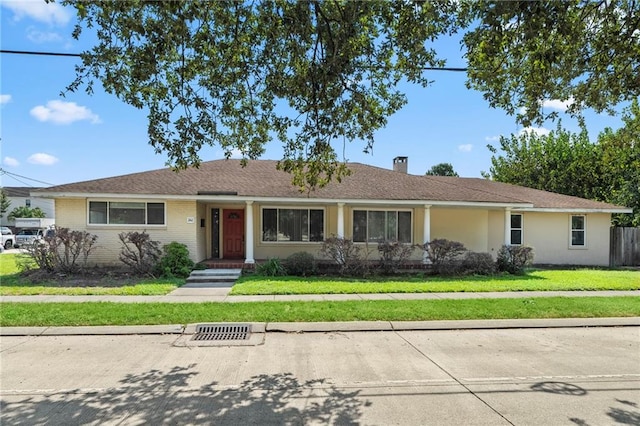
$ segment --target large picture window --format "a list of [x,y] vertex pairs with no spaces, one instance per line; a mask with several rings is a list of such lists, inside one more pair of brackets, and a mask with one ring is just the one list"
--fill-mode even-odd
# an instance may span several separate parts
[[354,210],[353,215],[353,242],[372,242],[395,241],[403,243],[411,243],[411,211],[386,211],[364,210]]
[[129,225],[165,225],[165,203],[129,202],[89,201],[89,224]]
[[521,214],[512,214],[510,220],[510,245],[522,245],[523,225],[523,218]]
[[570,247],[586,247],[586,217],[583,215],[571,215],[571,224]]
[[285,208],[281,209],[271,208],[264,208],[262,211],[262,241],[269,242],[319,242],[324,240],[324,210],[320,209],[297,209]]

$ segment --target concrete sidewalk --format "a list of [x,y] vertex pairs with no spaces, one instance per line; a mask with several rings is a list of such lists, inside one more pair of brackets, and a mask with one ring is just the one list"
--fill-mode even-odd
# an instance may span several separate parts
[[509,292],[460,292],[438,293],[385,293],[363,294],[329,294],[307,295],[275,295],[233,296],[229,295],[230,288],[185,288],[181,287],[166,295],[154,296],[58,296],[48,295],[26,296],[0,296],[0,303],[38,302],[43,303],[66,302],[106,302],[129,303],[194,303],[217,302],[233,303],[242,302],[278,302],[301,301],[337,301],[360,300],[428,300],[451,299],[482,299],[515,298],[564,297],[604,297],[627,296],[640,296],[640,290],[626,291],[531,291]]

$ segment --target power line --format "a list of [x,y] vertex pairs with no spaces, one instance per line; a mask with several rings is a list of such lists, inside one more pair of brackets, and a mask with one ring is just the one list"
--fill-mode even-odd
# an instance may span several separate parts
[[81,57],[81,54],[73,53],[52,52],[32,51],[11,50],[1,49],[0,53],[19,54],[28,55],[51,56],[75,57]]
[[28,179],[26,180],[32,181],[51,186],[54,186],[55,184],[34,179],[24,176],[9,172],[4,169],[0,168],[0,174],[9,176],[15,180],[20,182],[28,186],[33,186],[18,179],[16,178]]
[[[36,51],[8,50],[4,49],[0,49],[0,53],[17,54],[27,55],[50,56],[75,57],[81,57],[81,54],[73,53],[50,52]],[[465,67],[423,67],[422,70],[433,71],[467,72],[468,69]]]

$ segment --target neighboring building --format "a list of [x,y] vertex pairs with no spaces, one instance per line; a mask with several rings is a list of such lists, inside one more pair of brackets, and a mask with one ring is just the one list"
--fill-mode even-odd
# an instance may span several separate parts
[[11,203],[8,209],[0,220],[0,224],[3,226],[14,226],[13,222],[9,221],[7,217],[11,211],[17,207],[25,207],[34,208],[39,207],[45,214],[47,218],[55,219],[55,202],[53,199],[34,196],[30,194],[33,191],[37,191],[43,189],[38,187],[3,187],[3,189],[7,195],[7,197]]
[[[611,214],[632,212],[624,207],[476,178],[439,177],[407,174],[407,157],[396,157],[393,171],[357,163],[348,164],[352,174],[339,183],[335,182],[309,193],[302,193],[291,185],[291,176],[276,169],[276,160],[255,160],[242,167],[239,160],[218,160],[201,163],[200,167],[176,172],[170,168],[45,188],[31,194],[56,200],[56,225],[97,234],[99,248],[91,258],[96,263],[117,263],[121,245],[117,234],[128,231],[147,231],[153,239],[165,243],[176,241],[186,244],[194,261],[209,259],[238,259],[248,263],[274,257],[285,258],[294,252],[306,251],[318,256],[322,240],[332,235],[347,237],[361,244],[370,243],[373,250],[380,239],[395,239],[407,243],[421,244],[438,237],[461,242],[470,250],[491,253],[494,257],[502,244],[524,244],[535,248],[535,262],[549,264],[609,265],[609,233]],[[420,262],[422,254],[416,251],[413,260]]]

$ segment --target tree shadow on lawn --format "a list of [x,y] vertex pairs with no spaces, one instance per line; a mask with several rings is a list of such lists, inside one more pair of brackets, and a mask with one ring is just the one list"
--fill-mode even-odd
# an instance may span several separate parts
[[356,424],[362,415],[361,407],[371,404],[357,398],[360,391],[344,392],[330,385],[325,385],[323,380],[300,381],[290,373],[257,375],[241,383],[238,387],[220,386],[215,383],[197,388],[191,387],[189,383],[196,374],[195,364],[185,367],[175,367],[167,372],[154,369],[144,373],[128,375],[120,381],[119,387],[96,390],[75,390],[39,396],[34,394],[13,396],[10,401],[1,401],[1,419],[3,424],[84,424],[88,423],[185,424],[306,424],[310,423],[333,424]]

